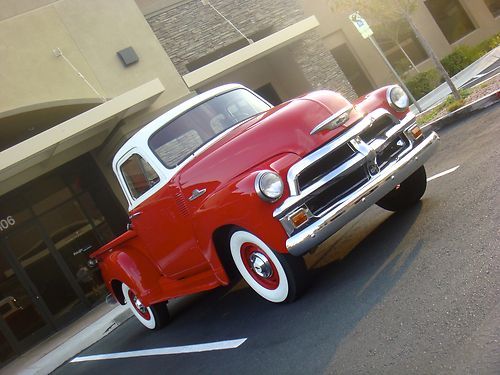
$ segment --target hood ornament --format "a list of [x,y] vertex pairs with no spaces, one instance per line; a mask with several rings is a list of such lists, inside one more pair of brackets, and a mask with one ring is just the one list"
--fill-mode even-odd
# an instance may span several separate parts
[[350,114],[354,106],[350,105],[338,111],[315,127],[311,130],[310,135],[316,134],[322,131],[328,130],[329,131],[339,127],[340,126],[345,124],[349,119]]

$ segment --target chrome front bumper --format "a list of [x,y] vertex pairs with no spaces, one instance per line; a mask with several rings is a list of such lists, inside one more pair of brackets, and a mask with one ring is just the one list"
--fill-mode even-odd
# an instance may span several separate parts
[[343,199],[341,203],[325,213],[316,221],[298,232],[287,239],[286,244],[289,253],[298,256],[307,252],[325,240],[353,219],[382,198],[424,164],[435,151],[437,149],[439,138],[436,133],[432,132],[409,152],[396,162],[388,166],[358,189]]

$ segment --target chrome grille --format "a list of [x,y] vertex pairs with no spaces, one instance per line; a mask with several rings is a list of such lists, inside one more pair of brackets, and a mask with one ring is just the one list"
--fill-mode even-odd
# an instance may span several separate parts
[[401,135],[390,142],[381,150],[377,152],[376,162],[380,169],[382,169],[389,163],[393,160],[397,158],[401,152],[409,147],[410,143],[408,139],[403,135]]
[[311,215],[308,226],[339,205],[352,194],[378,175],[385,168],[411,150],[415,142],[412,138],[407,136],[407,131],[415,122],[415,116],[409,113],[401,122],[385,109],[379,108],[367,115],[333,140],[314,151],[292,166],[288,171],[287,180],[291,195],[273,212],[273,216],[281,222],[288,235],[292,235],[298,229],[293,226],[290,215],[299,208],[305,209]]
[[299,190],[302,191],[316,182],[333,170],[354,156],[356,152],[348,144],[344,144],[309,166],[302,171],[300,173],[297,177]]
[[388,130],[398,122],[392,116],[388,115],[383,115],[372,122],[370,126],[360,133],[360,137],[364,142],[369,143],[376,138],[381,136]]
[[338,202],[367,181],[368,181],[368,176],[364,167],[362,167],[341,178],[311,194],[311,199],[306,200],[306,204],[310,211],[315,215],[319,215],[326,209],[336,202]]

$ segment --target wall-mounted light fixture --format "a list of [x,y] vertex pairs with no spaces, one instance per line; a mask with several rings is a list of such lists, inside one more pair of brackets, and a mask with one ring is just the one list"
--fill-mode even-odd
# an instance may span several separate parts
[[117,54],[120,58],[122,62],[126,67],[138,62],[139,61],[139,57],[137,55],[135,51],[132,47],[128,47],[126,48],[121,50],[117,52]]

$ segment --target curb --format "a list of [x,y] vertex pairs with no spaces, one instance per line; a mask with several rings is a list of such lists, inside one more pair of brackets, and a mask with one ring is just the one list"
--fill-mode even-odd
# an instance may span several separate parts
[[420,128],[425,129],[430,127],[433,130],[439,130],[460,120],[471,115],[471,114],[489,107],[497,103],[500,99],[500,90],[498,90],[481,98],[444,116],[425,125]]
[[[110,309],[106,313],[96,312],[100,316],[96,318],[95,315],[91,312],[73,325],[64,330],[20,356],[0,370],[1,374],[25,375],[48,374],[55,370],[66,362],[110,333],[119,326],[126,322],[132,315],[131,310],[127,307],[119,305]],[[105,305],[100,309],[106,309]]]

